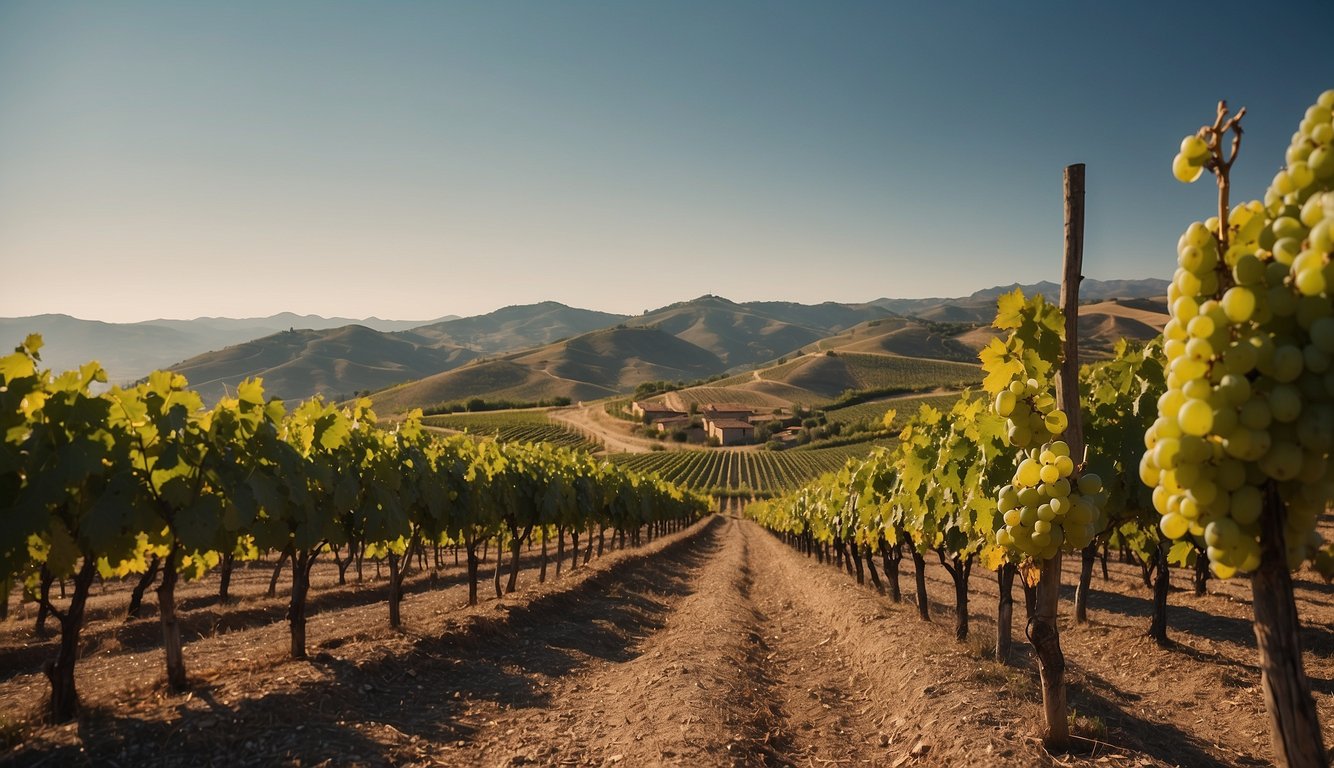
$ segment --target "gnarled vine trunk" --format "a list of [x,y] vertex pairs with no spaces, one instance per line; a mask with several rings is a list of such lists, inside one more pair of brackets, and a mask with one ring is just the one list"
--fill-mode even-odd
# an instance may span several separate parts
[[61,627],[61,636],[56,658],[45,666],[45,670],[52,687],[51,706],[50,711],[53,722],[61,723],[73,720],[77,714],[79,703],[75,684],[74,669],[78,656],[80,634],[83,626],[87,598],[96,572],[96,559],[85,557],[81,567],[75,577],[73,597],[67,611],[62,613],[49,604],[49,595],[43,599],[51,615],[55,616]]
[[997,661],[1003,664],[1007,664],[1011,653],[1013,642],[1012,638],[1013,610],[1014,603],[1012,591],[1014,578],[1016,571],[1015,565],[1007,562],[1003,564],[997,573],[999,592],[997,614],[997,632],[995,652]]
[[1081,571],[1075,597],[1075,623],[1083,624],[1088,622],[1087,608],[1094,565],[1097,553],[1097,542],[1092,542],[1081,551]]
[[1148,634],[1159,646],[1166,647],[1171,644],[1167,632],[1167,601],[1170,584],[1170,572],[1168,560],[1168,552],[1169,542],[1160,536],[1154,557],[1155,567],[1153,594],[1153,606]]
[[915,546],[911,550],[915,571],[916,591],[919,617],[924,621],[930,621],[929,600],[927,593],[925,575],[925,559]]
[[163,565],[162,581],[158,588],[160,626],[163,634],[168,686],[173,692],[182,692],[189,686],[183,657],[181,628],[175,601],[175,588],[179,578],[178,567],[180,552],[179,544],[173,544]]

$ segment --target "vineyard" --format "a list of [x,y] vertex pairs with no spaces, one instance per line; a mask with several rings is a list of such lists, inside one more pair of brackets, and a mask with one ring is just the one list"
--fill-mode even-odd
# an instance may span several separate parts
[[688,388],[669,393],[663,397],[666,403],[675,407],[687,409],[692,405],[704,406],[712,404],[737,404],[757,409],[769,409],[786,405],[786,401],[769,395],[735,387],[703,386]]
[[[1216,180],[1218,212],[1182,233],[1163,336],[1080,366],[1078,336],[1084,189],[1083,165],[1065,169],[1065,253],[1060,303],[1016,289],[998,296],[992,337],[975,367],[872,355],[809,356],[767,372],[831,391],[849,381],[863,390],[981,384],[978,391],[877,401],[832,411],[846,423],[894,414],[895,438],[828,448],[663,451],[595,457],[530,438],[480,441],[427,429],[536,436],[558,427],[539,410],[379,421],[365,398],[340,408],[318,398],[288,406],[251,379],[209,409],[181,375],[158,371],[133,387],[110,387],[96,362],[61,374],[44,369],[37,335],[0,359],[0,761],[14,765],[817,766],[1261,766],[1328,768],[1334,709],[1334,257],[1334,91],[1324,92],[1301,121],[1281,170],[1259,201],[1230,201],[1243,114],[1220,102],[1214,122],[1185,137],[1171,171],[1180,181]],[[723,498],[731,515],[707,515],[709,493]]]
[[500,443],[543,443],[579,451],[598,451],[601,446],[596,440],[565,425],[550,420],[545,410],[527,411],[499,411],[470,414],[452,414],[423,417],[422,422],[424,426],[466,433],[475,437],[492,437]]
[[829,423],[840,423],[845,424],[864,421],[880,423],[887,411],[893,409],[897,412],[891,428],[896,430],[902,428],[907,422],[911,414],[922,404],[927,404],[937,409],[948,410],[959,397],[960,393],[955,392],[947,394],[901,397],[851,405],[825,411],[825,416]]
[[833,353],[811,357],[803,357],[760,372],[761,378],[804,386],[801,374],[815,365],[829,365],[837,363],[847,378],[844,389],[859,390],[893,390],[912,391],[942,387],[953,388],[979,382],[982,376],[976,365],[930,359],[859,353]]
[[782,451],[714,449],[610,455],[609,460],[632,471],[655,475],[666,482],[703,493],[725,493],[729,491],[748,491],[757,497],[768,496],[794,489],[824,473],[837,469],[851,457],[866,454],[875,447],[874,443],[861,442],[850,445],[823,449]]

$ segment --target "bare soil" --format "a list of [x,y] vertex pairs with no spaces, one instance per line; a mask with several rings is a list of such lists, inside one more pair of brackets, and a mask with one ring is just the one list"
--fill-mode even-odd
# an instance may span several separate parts
[[[952,587],[942,567],[927,563],[933,622],[917,620],[910,559],[900,574],[906,601],[897,605],[843,571],[806,558],[750,522],[716,516],[677,534],[599,558],[562,576],[537,585],[535,552],[526,553],[518,592],[468,609],[462,567],[411,577],[401,632],[388,628],[385,585],[368,562],[365,582],[338,586],[332,565],[317,567],[307,661],[287,659],[284,582],[277,598],[265,598],[269,568],[238,570],[232,604],[218,605],[215,575],[182,589],[192,691],[168,695],[151,591],[141,619],[123,620],[130,584],[112,583],[94,597],[77,679],[85,711],[78,723],[54,727],[40,721],[47,686],[40,664],[54,654],[54,639],[34,635],[31,609],[0,624],[0,722],[9,744],[0,765],[220,765],[903,766],[932,765],[1078,766],[1267,765],[1271,756],[1249,621],[1248,584],[1210,582],[1207,596],[1174,591],[1168,613],[1174,647],[1162,650],[1145,637],[1150,596],[1135,567],[1111,562],[1107,581],[1096,575],[1089,625],[1062,623],[1078,749],[1051,756],[1039,744],[1039,689],[1021,618],[1016,621],[1016,653],[1007,667],[990,659],[996,597],[995,577],[982,571],[972,578],[972,641],[953,640]],[[1325,726],[1334,743],[1334,588],[1298,579],[1307,667]]]

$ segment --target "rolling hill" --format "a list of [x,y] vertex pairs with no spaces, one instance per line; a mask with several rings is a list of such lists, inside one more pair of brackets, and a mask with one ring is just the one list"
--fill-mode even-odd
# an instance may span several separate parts
[[597,399],[629,389],[643,381],[663,379],[696,379],[722,372],[724,364],[716,355],[656,329],[618,327],[597,331],[557,343],[495,359],[484,360],[371,395],[376,407],[386,413],[463,401],[473,397],[528,402],[566,397],[575,400]]
[[[952,298],[896,299],[882,298],[870,303],[895,313],[940,322],[989,324],[995,315],[996,300],[1002,294],[1021,287],[1025,294],[1042,293],[1049,301],[1059,301],[1059,285],[1044,281],[1035,284],[999,286],[977,291],[967,297]],[[1103,281],[1085,278],[1080,285],[1080,303],[1094,303],[1112,299],[1136,299],[1163,296],[1167,291],[1168,280],[1150,278],[1139,280],[1119,280]]]
[[156,369],[164,368],[211,350],[215,350],[291,329],[332,329],[357,323],[380,331],[394,331],[421,325],[420,321],[360,320],[282,313],[268,317],[250,318],[201,317],[190,320],[161,319],[132,323],[113,323],[81,319],[61,314],[52,314],[0,319],[0,340],[10,347],[30,333],[40,333],[44,338],[43,362],[55,371],[66,370],[95,359],[106,368],[111,383],[129,384]]
[[735,303],[721,297],[706,295],[690,301],[673,304],[627,321],[629,325],[658,328],[715,354],[731,369],[751,366],[775,359],[858,323],[892,315],[887,310],[868,304],[838,304],[830,302],[817,305],[806,305],[784,302]]
[[[1080,352],[1082,359],[1094,359],[1111,356],[1117,340],[1124,338],[1136,341],[1144,341],[1159,335],[1169,318],[1164,299],[1112,299],[1082,305],[1080,309]],[[999,333],[989,326],[978,326],[955,337],[958,342],[972,350],[974,354]]]
[[302,399],[317,393],[341,398],[359,390],[374,390],[404,381],[417,379],[461,365],[476,356],[474,352],[456,347],[430,347],[417,345],[391,334],[356,325],[349,325],[338,329],[285,331],[191,358],[170,368],[183,374],[208,402],[214,401],[246,378],[263,377],[267,393],[286,399]]
[[[207,399],[212,401],[247,377],[262,375],[277,394],[286,398],[304,398],[313,394],[348,395],[357,391],[377,389],[451,370],[493,349],[508,352],[535,347],[534,339],[548,341],[577,332],[588,325],[600,328],[606,319],[619,320],[621,316],[573,308],[553,302],[509,307],[484,315],[429,324],[405,331],[381,332],[357,325],[319,330],[286,331],[197,356],[171,367],[196,382]],[[467,341],[467,345],[453,343],[455,337]]]
[[499,354],[546,345],[561,339],[612,326],[625,320],[626,316],[572,307],[552,301],[535,304],[509,306],[487,314],[416,327],[405,336],[420,343],[436,345],[446,344],[471,349],[483,354]]
[[[293,399],[320,393],[341,395],[449,372],[480,356],[499,364],[440,380],[417,395],[396,394],[421,405],[474,397],[533,400],[567,396],[578,399],[628,390],[647,380],[694,380],[725,372],[744,371],[780,359],[815,351],[969,362],[992,335],[984,326],[994,317],[995,297],[1014,286],[987,289],[959,299],[883,299],[869,303],[735,302],[710,294],[631,317],[567,306],[554,301],[508,307],[476,317],[445,319],[403,330],[408,321],[378,321],[379,330],[359,324],[323,327],[338,320],[289,314],[250,319],[204,318],[113,325],[57,315],[0,320],[0,331],[17,339],[36,330],[47,338],[44,360],[58,370],[99,358],[116,382],[129,382],[150,370],[174,364],[213,399],[248,376],[264,375],[274,392]],[[1081,311],[1087,354],[1106,355],[1118,337],[1148,338],[1166,321],[1161,302],[1150,298],[1166,284],[1160,280],[1088,282],[1082,288],[1087,303]],[[747,378],[740,383],[767,396],[801,402],[824,398],[839,382],[832,362],[811,368],[815,389],[781,380]],[[1054,292],[1054,284],[1038,283],[1026,291]],[[1117,293],[1128,298],[1093,299]]]

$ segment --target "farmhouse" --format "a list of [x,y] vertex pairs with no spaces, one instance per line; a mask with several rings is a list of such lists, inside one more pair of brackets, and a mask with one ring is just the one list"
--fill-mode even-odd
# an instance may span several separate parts
[[686,412],[679,411],[659,404],[635,401],[631,409],[632,414],[647,423],[653,423],[657,421],[688,416]]
[[749,422],[755,412],[749,407],[742,405],[727,403],[716,403],[705,406],[701,412],[706,420],[714,420],[725,419],[745,421]]
[[735,445],[751,442],[754,438],[754,426],[747,421],[732,419],[718,418],[720,419],[706,419],[705,425],[708,436],[717,439],[720,445]]
[[654,423],[659,432],[668,432],[689,427],[691,419],[687,414],[682,416],[673,417],[656,420]]

